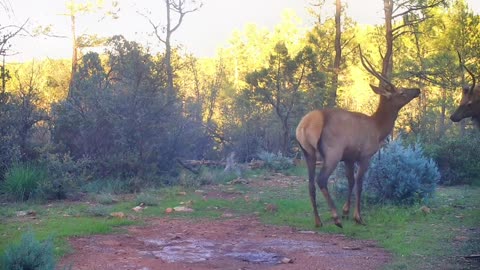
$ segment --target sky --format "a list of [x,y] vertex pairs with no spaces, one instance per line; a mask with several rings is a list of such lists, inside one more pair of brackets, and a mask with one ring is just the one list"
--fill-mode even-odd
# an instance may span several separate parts
[[[272,29],[281,22],[283,10],[291,10],[297,14],[302,21],[302,26],[309,27],[313,22],[313,17],[306,11],[312,0],[203,0],[203,6],[196,12],[186,15],[182,24],[173,37],[175,45],[182,44],[185,51],[190,52],[199,57],[213,57],[219,46],[225,46],[234,31],[243,29],[246,24],[253,23],[265,28]],[[7,15],[0,13],[0,26],[14,23],[19,25],[28,19],[29,23],[28,27],[32,29],[38,25],[52,25],[53,34],[65,37],[39,37],[33,38],[25,36],[16,37],[14,42],[15,54],[7,57],[7,62],[28,61],[33,59],[52,58],[71,58],[70,18],[66,16],[65,0],[0,0],[0,3],[8,3],[10,11]],[[97,16],[80,15],[77,20],[77,34],[88,33],[94,33],[104,36],[111,36],[117,34],[123,34],[128,40],[134,40],[158,49],[162,47],[151,35],[153,28],[143,14],[151,18],[156,22],[155,18],[162,18],[163,0],[119,0],[120,6],[119,19],[104,18],[100,20]],[[347,14],[360,24],[375,24],[382,23],[383,17],[382,0],[343,0],[347,5]],[[467,0],[471,9],[476,13],[480,15],[480,0]],[[327,5],[323,16],[334,16],[334,0],[326,1],[333,3]],[[75,0],[81,2],[86,0]]]

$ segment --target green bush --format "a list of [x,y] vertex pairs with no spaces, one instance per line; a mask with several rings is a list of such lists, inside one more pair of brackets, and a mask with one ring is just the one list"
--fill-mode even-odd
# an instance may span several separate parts
[[427,154],[438,163],[441,174],[441,178],[440,183],[446,185],[473,184],[480,184],[480,136],[473,134],[471,136],[450,138],[440,140],[438,143],[431,145],[426,149]]
[[5,176],[5,181],[3,184],[2,190],[6,197],[16,201],[25,201],[32,198],[36,195],[39,186],[47,180],[47,173],[45,169],[41,167],[29,164],[16,164],[9,168]]
[[92,205],[85,210],[85,213],[90,216],[97,217],[105,217],[109,216],[112,211],[112,208],[104,205]]
[[131,193],[135,190],[132,190],[132,181],[120,179],[96,179],[98,180],[91,181],[83,185],[82,188],[83,191],[89,193],[94,193],[99,194],[103,193],[114,194],[120,194]]
[[48,240],[41,242],[36,239],[34,233],[30,230],[23,235],[19,244],[9,246],[5,251],[2,259],[3,269],[10,270],[50,270],[55,269],[55,263],[53,244],[51,240]]
[[366,197],[375,203],[411,204],[428,198],[432,195],[440,178],[440,174],[437,166],[435,162],[425,156],[422,147],[418,144],[411,146],[403,146],[400,138],[389,143],[381,152],[373,157],[368,174],[365,179],[365,189]]
[[292,158],[286,157],[281,153],[280,152],[276,154],[265,151],[263,151],[258,154],[258,158],[263,161],[265,162],[265,166],[270,169],[274,171],[281,171],[290,169],[294,165],[293,160]]
[[138,193],[135,199],[135,204],[138,205],[142,204],[142,203],[148,206],[157,206],[159,203],[158,199],[159,200],[158,196],[148,193]]

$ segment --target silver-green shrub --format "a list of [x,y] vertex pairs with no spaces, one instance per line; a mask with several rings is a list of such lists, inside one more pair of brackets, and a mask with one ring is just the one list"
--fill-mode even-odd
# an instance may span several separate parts
[[418,143],[412,146],[404,146],[401,139],[396,139],[389,144],[373,157],[369,171],[365,179],[365,192],[367,198],[376,203],[410,204],[427,199],[433,195],[436,186],[441,177],[436,163],[431,159],[427,158],[424,154],[423,148]]

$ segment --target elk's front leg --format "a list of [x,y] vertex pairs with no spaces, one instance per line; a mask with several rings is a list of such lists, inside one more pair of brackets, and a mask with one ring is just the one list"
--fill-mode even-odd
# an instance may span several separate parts
[[365,225],[365,224],[361,216],[361,196],[363,185],[363,177],[369,166],[370,161],[369,159],[367,160],[362,160],[359,164],[359,166],[356,177],[356,205],[354,213],[354,220],[355,220],[357,224]]

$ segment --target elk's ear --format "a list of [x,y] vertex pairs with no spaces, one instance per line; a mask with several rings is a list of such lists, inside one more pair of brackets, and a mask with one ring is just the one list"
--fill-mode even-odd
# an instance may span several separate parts
[[390,98],[392,94],[384,89],[380,87],[375,86],[371,84],[370,85],[371,89],[372,87],[373,92],[374,92],[379,95],[386,96],[384,97]]

